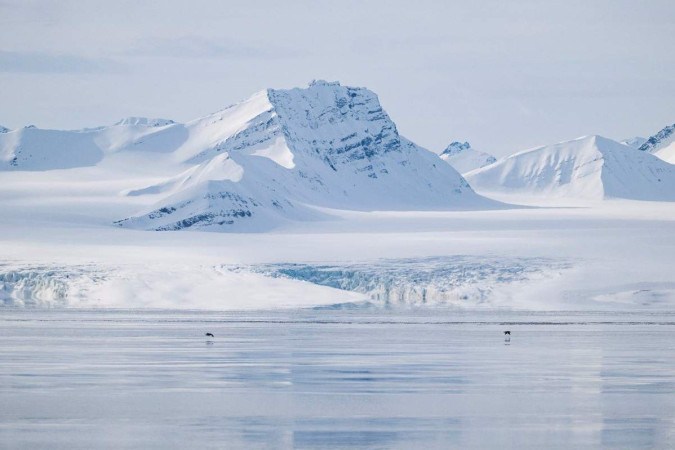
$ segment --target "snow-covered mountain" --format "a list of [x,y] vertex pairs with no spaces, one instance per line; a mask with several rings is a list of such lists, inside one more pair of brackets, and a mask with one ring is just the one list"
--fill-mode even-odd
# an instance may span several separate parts
[[163,125],[160,119],[132,118],[122,120],[114,125],[80,130],[57,130],[41,129],[32,125],[0,134],[0,170],[35,171],[66,169],[95,166],[103,162],[105,158],[119,152],[129,152],[147,154],[159,152],[170,153],[181,145],[187,134],[184,125],[168,121]]
[[491,164],[496,162],[496,158],[490,154],[473,149],[468,142],[458,142],[456,141],[449,144],[446,148],[440,155],[440,157],[458,171],[463,174],[468,172]]
[[395,125],[381,106],[376,95],[368,90],[319,81],[304,89],[277,90],[269,89],[225,110],[187,124],[189,138],[174,153],[178,159],[196,165],[174,178],[145,190],[168,194],[149,210],[119,221],[118,225],[150,229],[179,229],[191,226],[225,228],[266,228],[271,223],[286,220],[306,220],[320,216],[305,205],[354,210],[413,210],[482,208],[496,205],[474,193],[464,179],[455,171],[440,162],[434,154],[417,146],[399,135]]
[[10,129],[0,125],[0,133],[6,133],[10,131]]
[[587,136],[574,140],[524,151],[501,160],[490,166],[470,172],[465,176],[478,191],[592,199],[617,198],[675,201],[675,167],[649,154],[600,136]]
[[36,171],[93,167],[100,169],[156,173],[160,180],[144,186],[131,185],[122,193],[133,203],[153,205],[117,221],[119,226],[155,230],[174,230],[192,227],[206,227],[224,230],[264,230],[288,220],[312,220],[323,216],[314,207],[360,210],[433,210],[494,208],[501,204],[477,195],[456,171],[433,154],[400,136],[394,123],[382,108],[376,95],[367,89],[343,86],[318,80],[305,89],[276,90],[268,89],[223,110],[184,124],[163,119],[127,118],[111,126],[75,131],[62,131],[25,128],[0,135],[0,170]]
[[118,121],[115,125],[130,125],[137,126],[156,127],[160,127],[170,125],[175,123],[174,121],[169,119],[137,117],[131,116]]
[[675,165],[675,124],[665,127],[656,134],[647,139],[639,148],[639,150],[651,153],[663,160]]
[[32,125],[0,134],[0,170],[24,170],[35,171],[61,169],[94,165],[103,159],[103,151],[95,142],[96,133],[38,129]]
[[637,149],[644,144],[647,140],[646,138],[638,136],[622,140],[619,142],[621,143]]

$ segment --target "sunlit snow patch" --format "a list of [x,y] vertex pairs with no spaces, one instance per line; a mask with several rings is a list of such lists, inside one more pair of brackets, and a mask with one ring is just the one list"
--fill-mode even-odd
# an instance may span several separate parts
[[295,168],[294,158],[293,154],[286,144],[283,138],[277,137],[272,144],[260,149],[253,149],[250,154],[257,156],[265,157],[273,161],[283,167],[289,169]]

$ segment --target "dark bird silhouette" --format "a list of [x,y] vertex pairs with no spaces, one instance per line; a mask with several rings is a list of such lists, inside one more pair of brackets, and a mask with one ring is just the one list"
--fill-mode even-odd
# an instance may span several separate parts
[[214,335],[212,333],[208,332],[204,334],[206,335],[204,336],[209,337],[214,337]]
[[508,331],[504,331],[505,336],[506,335],[510,335],[511,333],[511,332],[507,330]]

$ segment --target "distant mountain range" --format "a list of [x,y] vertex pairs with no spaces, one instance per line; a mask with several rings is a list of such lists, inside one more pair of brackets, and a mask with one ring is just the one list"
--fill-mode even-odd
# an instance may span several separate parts
[[648,138],[638,137],[629,138],[621,141],[622,143],[639,150],[653,154],[661,159],[675,165],[675,124],[665,127],[655,134]]
[[672,164],[675,164],[675,124],[665,127],[657,133],[647,139],[639,146],[639,150],[651,153],[664,160]]
[[150,196],[157,199],[153,206],[116,222],[119,226],[153,230],[172,230],[201,227],[219,230],[266,230],[288,220],[315,220],[323,215],[313,207],[359,210],[424,210],[479,209],[502,207],[499,203],[477,195],[459,173],[432,153],[401,137],[394,123],[382,108],[376,95],[367,89],[342,86],[336,82],[318,81],[303,89],[278,90],[267,89],[242,102],[218,112],[184,124],[164,119],[127,118],[112,126],[76,131],[63,131],[26,128],[0,134],[0,169],[34,171],[117,165],[123,171],[125,155],[143,155],[150,171],[154,166],[173,167],[174,174],[154,184],[125,191],[127,197]]
[[651,154],[600,136],[587,136],[574,140],[528,150],[512,155],[484,168],[466,174],[467,180],[481,192],[496,192],[542,196],[592,199],[621,198],[643,200],[675,201],[675,167]]
[[468,172],[491,164],[497,161],[495,157],[487,153],[473,149],[468,142],[459,142],[455,141],[448,145],[444,151],[440,155],[440,157],[458,171],[463,174]]
[[[198,228],[220,231],[263,231],[290,221],[322,220],[330,209],[361,210],[471,210],[509,207],[474,192],[472,185],[482,193],[511,193],[543,197],[595,199],[618,198],[675,202],[675,147],[675,125],[667,127],[648,139],[634,138],[620,143],[597,135],[528,150],[499,160],[489,154],[473,149],[468,142],[452,142],[439,156],[402,137],[374,93],[368,89],[343,86],[336,82],[314,81],[306,88],[264,90],[233,106],[184,124],[161,118],[129,117],[109,126],[69,131],[39,129],[32,125],[12,131],[0,126],[0,171],[24,172],[65,171],[59,180],[95,180],[103,173],[115,182],[114,205],[123,205],[124,215],[113,221],[117,226],[149,230],[176,230]],[[64,192],[75,192],[76,187],[68,187]]]
[[630,147],[637,149],[644,144],[647,140],[646,138],[638,136],[634,137],[622,140],[619,142]]

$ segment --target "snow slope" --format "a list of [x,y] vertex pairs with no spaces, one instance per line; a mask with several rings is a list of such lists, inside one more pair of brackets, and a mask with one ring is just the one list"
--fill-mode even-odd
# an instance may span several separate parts
[[639,136],[636,136],[631,138],[625,139],[620,141],[620,143],[624,144],[636,149],[640,148],[646,141],[647,143],[647,139]]
[[157,152],[172,153],[185,138],[186,133],[184,125],[161,119],[150,119],[134,117],[122,120],[112,126],[78,130],[53,130],[41,129],[31,126],[0,133],[0,170],[29,171],[43,171],[95,166],[105,162],[106,158],[118,153],[150,153]]
[[463,174],[468,172],[494,163],[497,159],[490,154],[473,149],[467,141],[463,143],[455,141],[450,144],[440,155],[440,157],[458,171]]
[[93,166],[102,160],[103,152],[94,141],[95,133],[84,133],[40,129],[33,127],[25,127],[20,129],[10,131],[0,134],[0,170],[24,170],[35,171],[72,168],[72,167]]
[[675,201],[675,168],[652,155],[600,136],[587,136],[574,140],[524,151],[501,160],[490,166],[470,172],[466,175],[471,184],[481,192],[503,192],[554,197],[565,197],[598,200],[608,198],[621,198],[658,201]]
[[639,150],[651,153],[665,161],[675,165],[675,124],[667,126],[654,135],[647,139],[639,148]]

